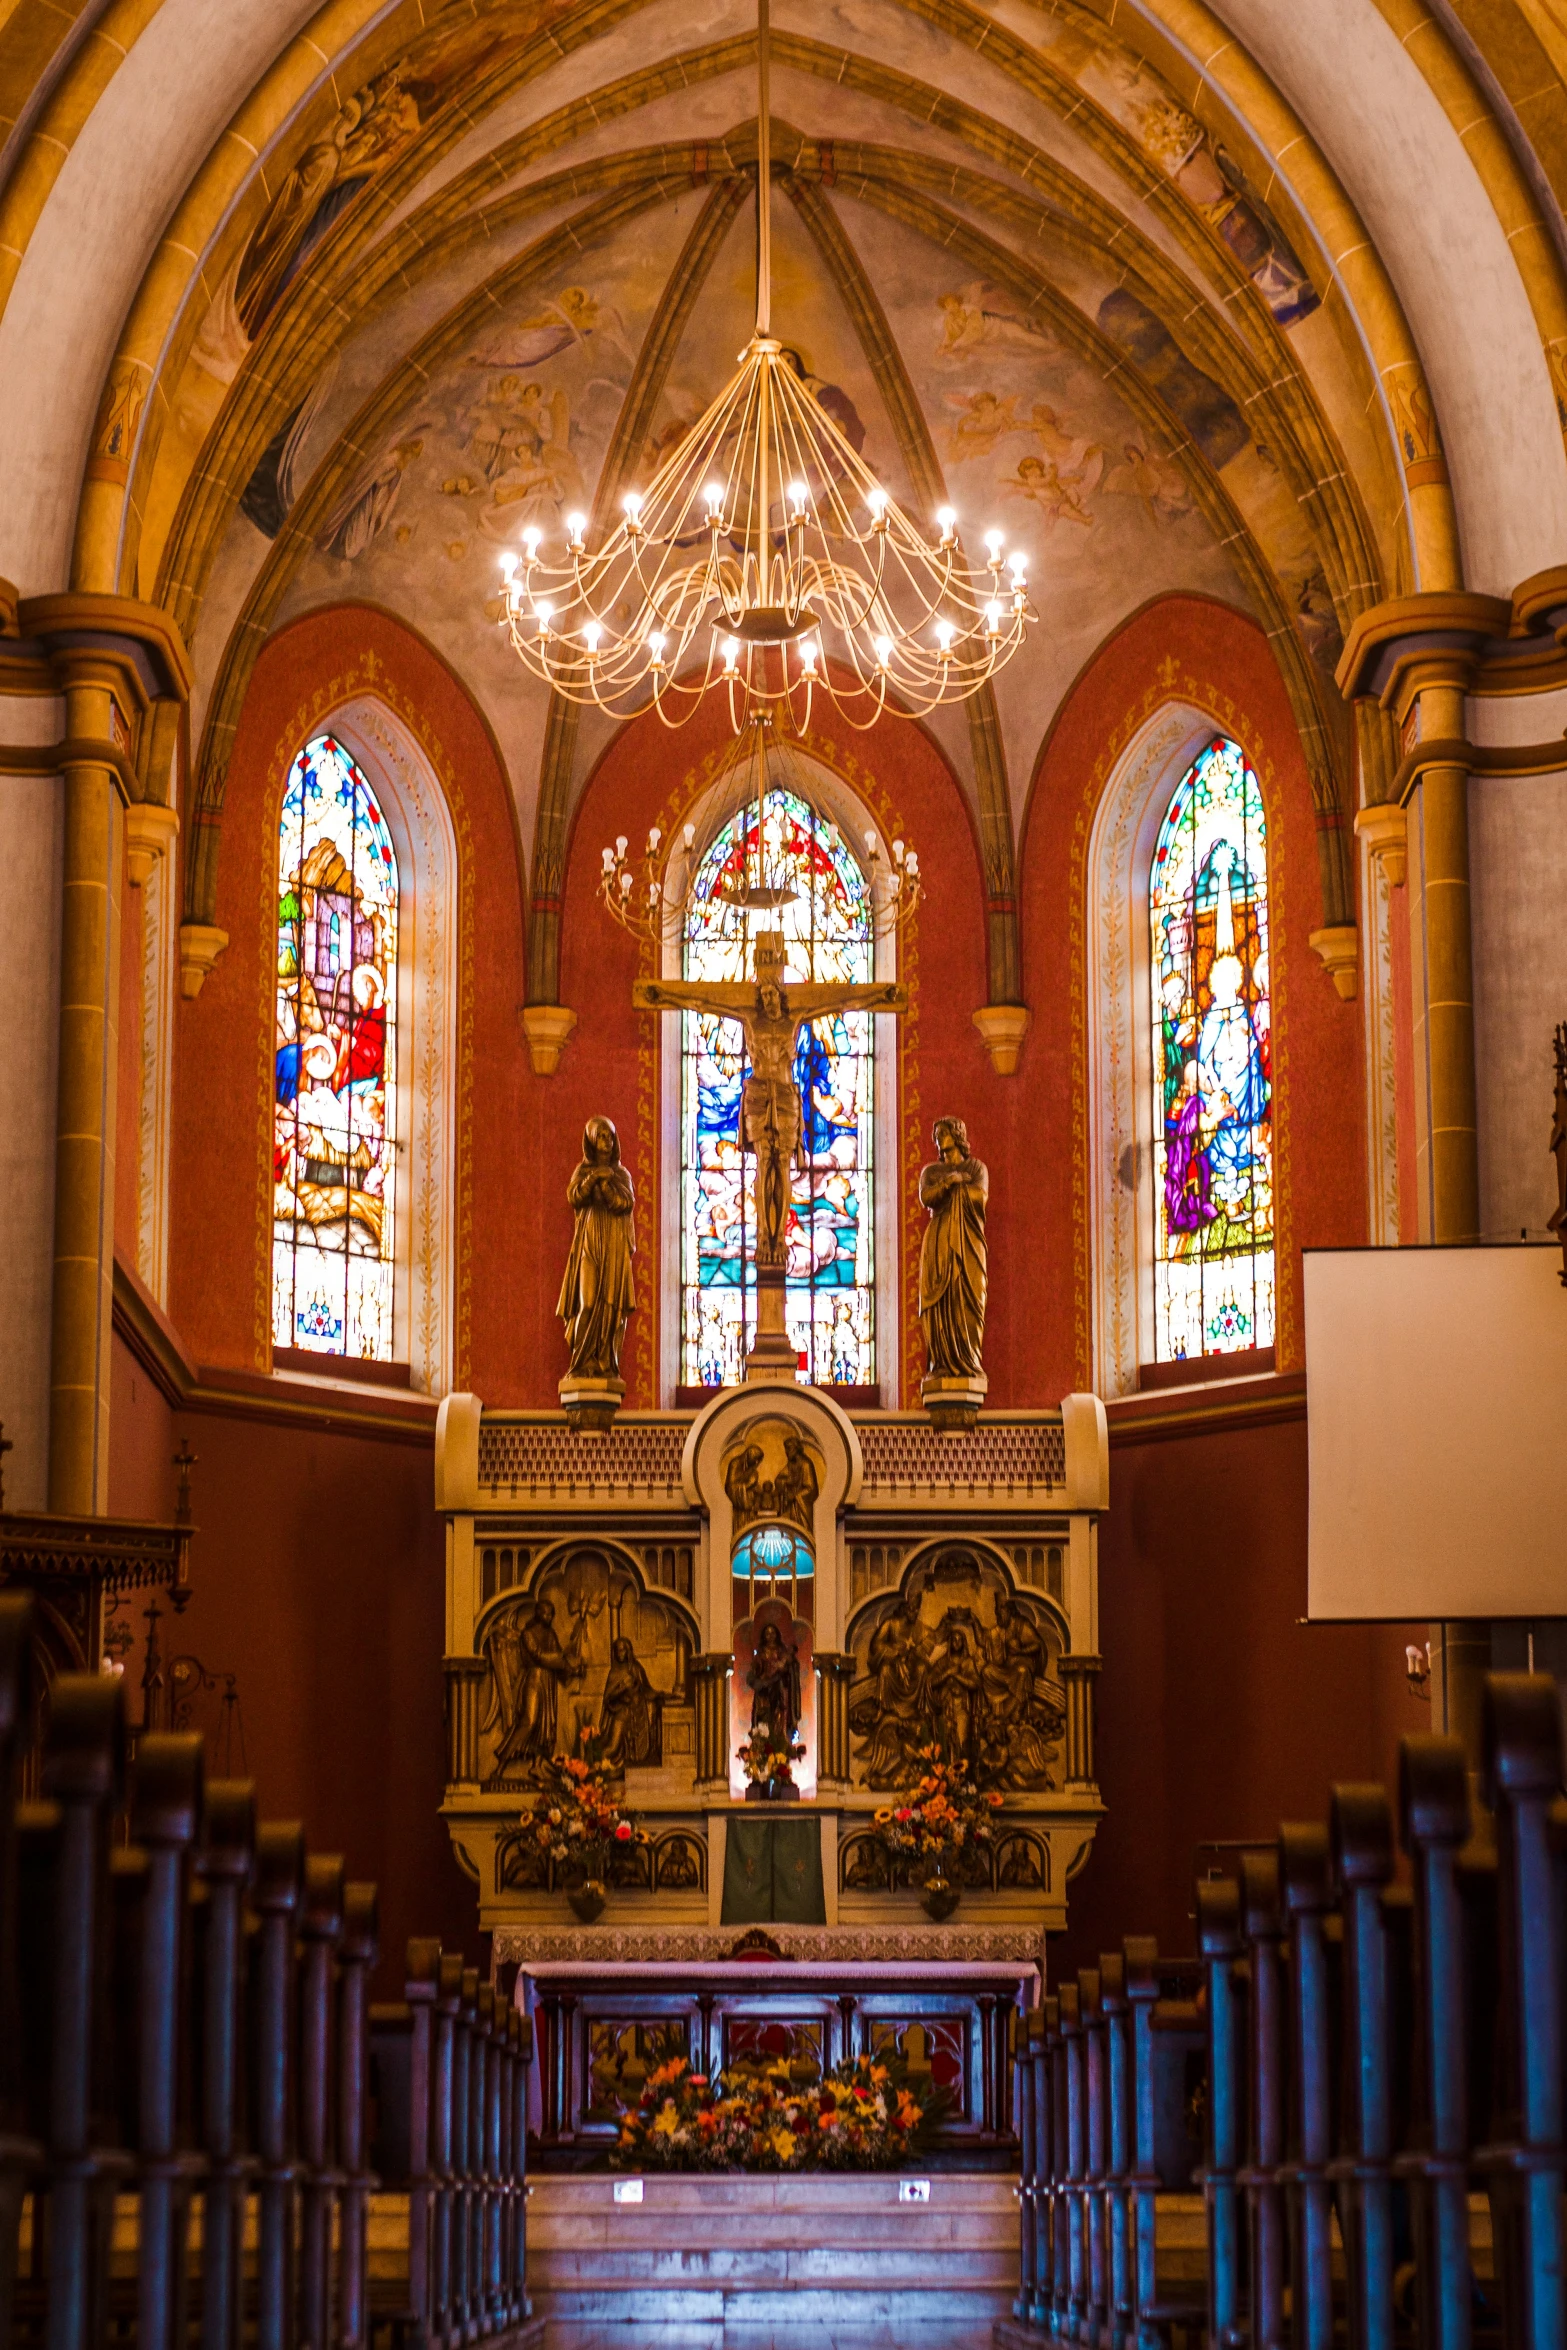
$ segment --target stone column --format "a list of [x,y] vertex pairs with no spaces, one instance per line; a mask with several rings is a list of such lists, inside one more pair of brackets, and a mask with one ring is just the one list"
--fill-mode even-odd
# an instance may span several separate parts
[[479,1780],[481,1697],[489,1669],[484,1657],[458,1654],[445,1657],[447,1757],[448,1782],[475,1787]]
[[1094,1684],[1102,1663],[1097,1655],[1062,1655],[1058,1668],[1065,1688],[1067,1703],[1065,1771],[1067,1789],[1096,1790]]
[[729,1651],[698,1654],[691,1658],[690,1673],[695,1709],[696,1778],[699,1790],[728,1786],[728,1734],[727,1673],[733,1661]]
[[27,599],[18,606],[18,628],[65,694],[65,738],[58,746],[63,809],[60,975],[51,1312],[49,1508],[71,1514],[101,1514],[107,1506],[119,998],[119,918],[125,854],[124,811],[142,792],[134,756],[153,705],[188,701],[191,668],[178,631],[165,613],[125,597],[70,594]]
[[1467,798],[1469,772],[1462,679],[1451,673],[1423,684],[1405,718],[1405,732],[1417,729],[1414,776],[1405,791],[1411,873],[1412,946],[1416,971],[1423,977],[1415,1040],[1417,1067],[1424,1068],[1427,1111],[1417,1146],[1426,1158],[1422,1191],[1422,1236],[1439,1245],[1472,1243],[1479,1238],[1478,1161]]
[[111,747],[119,716],[112,670],[83,655],[73,660],[67,691],[67,742],[63,747],[64,839],[51,1349],[49,1507],[73,1514],[102,1514],[107,1507],[119,990],[119,927],[124,791],[117,767],[95,753]]
[[819,1678],[818,1746],[818,1774],[820,1783],[847,1788],[850,1778],[850,1737],[848,1717],[849,1694],[855,1668],[853,1655],[828,1651],[817,1654],[816,1661]]

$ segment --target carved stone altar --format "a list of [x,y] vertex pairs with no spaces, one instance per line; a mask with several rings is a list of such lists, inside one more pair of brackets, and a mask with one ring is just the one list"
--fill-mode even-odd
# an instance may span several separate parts
[[[451,1395],[440,1409],[436,1504],[446,1517],[448,1782],[442,1813],[500,1952],[524,1965],[573,1950],[715,1959],[737,1939],[722,1912],[727,1824],[746,1802],[735,1750],[753,1723],[758,1642],[768,1621],[799,1654],[799,1800],[787,1808],[820,1832],[826,1926],[778,1928],[809,1947],[919,1934],[922,1956],[967,1946],[1034,1954],[1066,1921],[1068,1882],[1086,1855],[1102,1810],[1093,1761],[1093,1683],[1098,1671],[1096,1523],[1108,1500],[1105,1416],[1095,1396],[1072,1396],[1055,1412],[982,1414],[968,1433],[940,1433],[923,1414],[849,1413],[817,1389],[774,1382],[724,1391],[698,1413],[621,1414],[607,1431],[576,1431],[562,1414],[487,1412],[475,1396]],[[586,1722],[598,1724],[623,1769],[626,1799],[651,1834],[612,1869],[603,1923],[575,1929],[553,1867],[521,1829],[544,1755],[571,1752]],[[874,1811],[919,1774],[918,1748],[936,1738],[1002,1799],[994,1842],[965,1866],[958,1916],[935,1928],[875,1834]],[[777,1640],[769,1645],[774,1701],[789,1687]]]

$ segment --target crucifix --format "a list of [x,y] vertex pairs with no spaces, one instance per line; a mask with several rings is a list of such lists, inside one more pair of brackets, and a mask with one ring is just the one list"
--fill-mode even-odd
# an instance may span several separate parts
[[803,1107],[793,1072],[799,1028],[827,1014],[849,1010],[903,1014],[907,1009],[907,990],[897,983],[784,985],[785,943],[781,930],[754,935],[754,980],[735,982],[637,981],[632,992],[635,1007],[713,1013],[743,1023],[749,1064],[742,1104],[743,1147],[756,1157],[753,1191],[756,1239],[757,1323],[746,1378],[794,1379],[799,1357],[786,1328],[785,1295],[791,1163],[800,1157],[804,1122]]

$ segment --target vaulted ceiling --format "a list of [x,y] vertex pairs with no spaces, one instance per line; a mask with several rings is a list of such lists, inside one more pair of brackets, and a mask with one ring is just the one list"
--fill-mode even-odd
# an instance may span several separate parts
[[[988,701],[944,723],[944,745],[973,797],[993,881],[1004,881],[1038,749],[1073,677],[1117,620],[1166,589],[1213,593],[1254,614],[1275,642],[1323,811],[1346,804],[1350,733],[1331,673],[1354,616],[1390,595],[1462,587],[1502,596],[1567,553],[1566,5],[1545,0],[775,0],[775,326],[824,405],[916,512],[942,497],[1029,547],[1042,626]],[[499,548],[573,504],[609,508],[726,378],[750,330],[754,263],[754,0],[0,0],[0,570],[27,596],[64,588],[135,595],[173,613],[195,656],[194,789],[215,814],[251,667],[269,633],[323,602],[369,600],[408,618],[460,673],[488,717],[511,772],[534,884],[551,871],[603,730],[554,722],[496,627]],[[213,877],[192,861],[194,912]]]

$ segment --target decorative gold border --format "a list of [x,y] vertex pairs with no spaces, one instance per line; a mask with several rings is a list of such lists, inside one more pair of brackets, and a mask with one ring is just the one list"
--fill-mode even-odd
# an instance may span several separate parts
[[1087,927],[1087,857],[1095,816],[1114,769],[1136,736],[1168,704],[1187,703],[1241,745],[1260,782],[1267,833],[1276,1218],[1275,1360],[1280,1371],[1297,1368],[1296,1276],[1290,1136],[1285,972],[1294,932],[1285,912],[1284,808],[1273,762],[1252,748],[1268,731],[1223,689],[1184,670],[1171,654],[1159,663],[1157,678],[1105,738],[1081,795],[1071,826],[1068,881],[1069,1011],[1072,1041],[1070,1126],[1072,1150],[1072,1230],[1076,1270],[1073,1336],[1077,1386],[1087,1390],[1093,1382],[1092,1331],[1093,1279],[1090,1188]]
[[472,1357],[473,1208],[474,982],[476,922],[473,901],[475,870],[470,813],[457,770],[417,699],[404,693],[373,648],[368,648],[299,705],[275,743],[264,797],[266,858],[263,863],[260,909],[260,1127],[255,1368],[266,1374],[272,1369],[271,1266],[273,1211],[271,1124],[275,1046],[274,1030],[276,879],[269,857],[274,854],[287,775],[298,752],[332,715],[359,697],[379,701],[409,732],[425,756],[445,798],[457,847],[457,967],[455,1127],[456,1204],[455,1291],[451,1384],[455,1391],[464,1386]]

